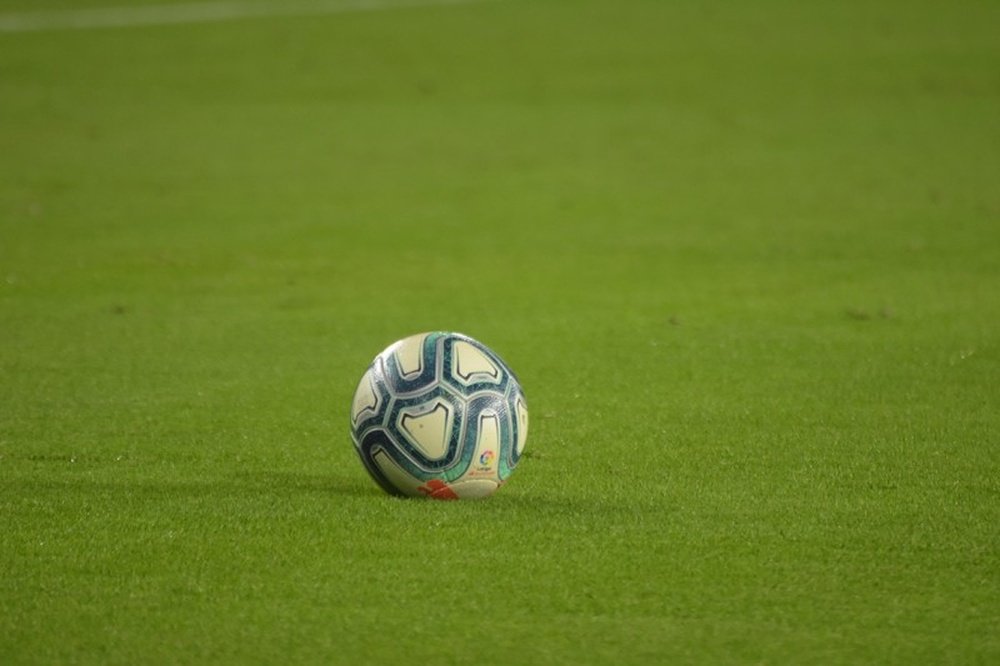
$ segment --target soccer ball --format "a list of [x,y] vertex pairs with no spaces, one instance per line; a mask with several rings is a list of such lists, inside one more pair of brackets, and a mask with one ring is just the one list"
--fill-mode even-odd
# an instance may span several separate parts
[[376,357],[359,382],[351,409],[351,429],[354,445],[367,471],[384,490],[398,496],[425,496],[438,499],[480,498],[491,494],[506,481],[518,463],[524,448],[528,429],[528,409],[519,382],[507,365],[490,349],[470,337],[457,333],[429,332],[398,340]]

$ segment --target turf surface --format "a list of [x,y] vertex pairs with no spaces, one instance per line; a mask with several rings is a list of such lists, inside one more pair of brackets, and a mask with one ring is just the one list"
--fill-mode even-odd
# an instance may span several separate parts
[[[1000,6],[992,2],[592,2],[504,0],[490,3],[184,25],[0,34],[0,663],[996,663],[1000,658],[1000,77]],[[493,346],[519,373],[532,411],[529,453],[507,487],[483,502],[439,503],[386,498],[367,477],[349,443],[346,414],[356,381],[372,356],[398,337],[428,329],[461,330]],[[2,0],[1,12],[104,4]]]

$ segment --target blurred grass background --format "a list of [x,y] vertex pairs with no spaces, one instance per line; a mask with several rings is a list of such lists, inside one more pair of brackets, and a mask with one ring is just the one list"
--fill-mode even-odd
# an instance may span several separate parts
[[[993,2],[626,2],[506,1],[181,25],[0,34],[0,627],[0,660],[6,663],[337,662],[511,663],[992,662],[1000,655],[998,456],[1000,280],[1000,51],[995,36],[1000,7]],[[526,458],[508,486],[487,502],[448,505],[383,498],[358,464],[347,434],[347,409],[356,381],[373,355],[398,337],[429,329],[461,330],[494,347],[523,379],[533,419]],[[0,14],[105,4],[1,1]]]

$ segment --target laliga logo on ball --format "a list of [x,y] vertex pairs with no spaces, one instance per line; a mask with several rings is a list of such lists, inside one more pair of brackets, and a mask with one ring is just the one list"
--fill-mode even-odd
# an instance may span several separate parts
[[358,454],[368,473],[388,493],[404,496],[425,496],[440,499],[478,498],[488,496],[506,482],[521,458],[528,432],[528,412],[523,392],[515,375],[494,351],[475,340],[459,333],[433,332],[410,336],[389,346],[375,358],[359,382],[351,409],[351,434]]

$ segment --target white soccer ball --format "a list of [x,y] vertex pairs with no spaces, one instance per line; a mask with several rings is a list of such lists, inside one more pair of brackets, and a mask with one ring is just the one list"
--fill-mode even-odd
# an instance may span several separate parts
[[367,471],[382,488],[393,495],[430,497],[438,499],[480,498],[491,494],[510,477],[523,452],[528,430],[528,409],[519,381],[506,364],[489,348],[466,335],[431,331],[396,341],[376,357],[359,382],[351,409],[351,431],[355,447]]

